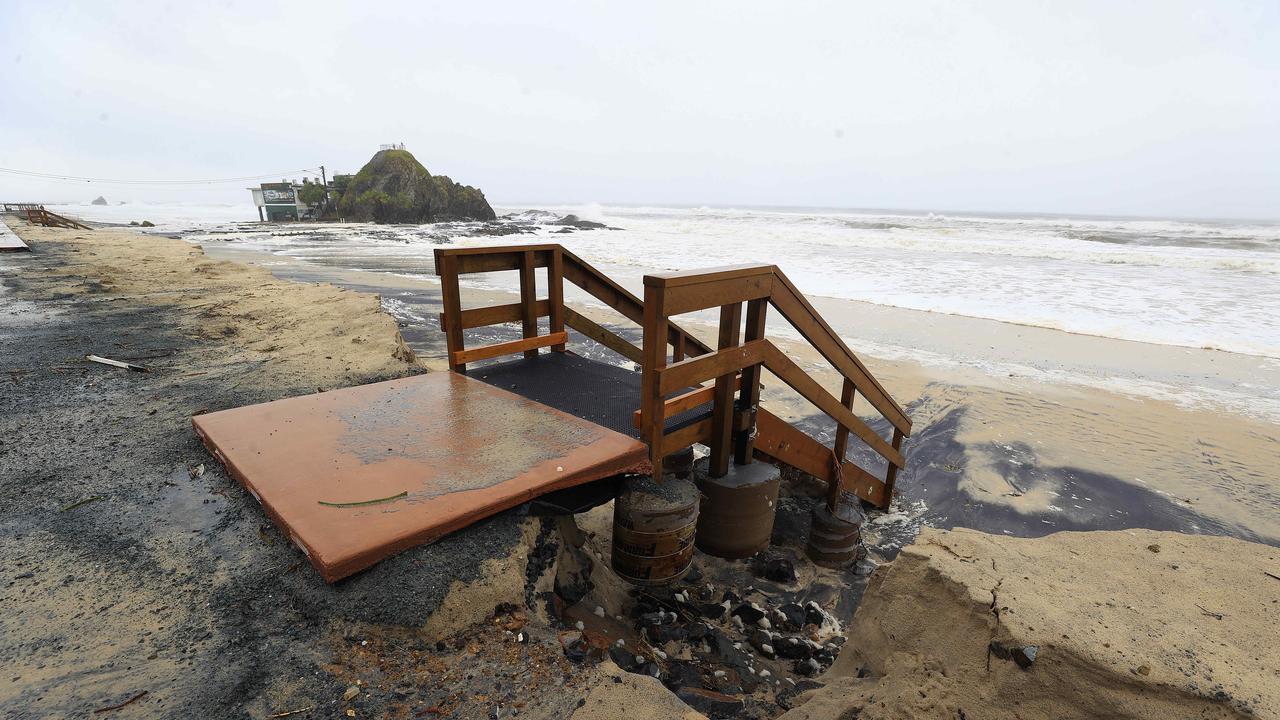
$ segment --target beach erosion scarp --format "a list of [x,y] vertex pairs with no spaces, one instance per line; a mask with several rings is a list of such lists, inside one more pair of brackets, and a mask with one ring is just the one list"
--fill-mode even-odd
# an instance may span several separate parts
[[921,718],[1095,719],[1110,718],[1280,718],[1280,647],[1275,632],[1280,619],[1280,583],[1274,571],[1280,561],[1278,548],[1226,538],[1151,531],[1065,532],[1034,539],[1001,537],[968,530],[926,530],[890,564],[878,569],[852,622],[847,647],[808,702],[782,716],[785,720]]

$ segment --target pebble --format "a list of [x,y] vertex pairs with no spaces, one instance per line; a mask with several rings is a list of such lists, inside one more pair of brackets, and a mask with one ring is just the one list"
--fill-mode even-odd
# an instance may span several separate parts
[[585,629],[585,624],[581,621],[577,621],[575,624],[575,628],[580,631],[586,630]]

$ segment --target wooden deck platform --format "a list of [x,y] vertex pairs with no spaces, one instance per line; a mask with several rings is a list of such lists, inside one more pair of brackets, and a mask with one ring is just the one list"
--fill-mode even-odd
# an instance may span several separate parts
[[30,251],[30,247],[20,238],[11,229],[1,218],[0,220],[0,252],[13,252]]
[[648,472],[647,447],[634,438],[459,373],[434,373],[195,416],[193,426],[208,448],[255,497],[328,582],[334,582],[405,549],[431,541],[478,520],[546,493],[630,472]]

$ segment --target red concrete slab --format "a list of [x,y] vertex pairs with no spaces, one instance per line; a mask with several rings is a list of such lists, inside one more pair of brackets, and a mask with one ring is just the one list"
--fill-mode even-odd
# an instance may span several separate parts
[[[454,372],[440,372],[195,416],[193,426],[207,447],[262,504],[269,514],[330,583],[410,547],[433,541],[452,531],[547,492],[631,471],[648,472],[646,446],[632,438]],[[394,497],[404,496],[368,505],[333,506]]]

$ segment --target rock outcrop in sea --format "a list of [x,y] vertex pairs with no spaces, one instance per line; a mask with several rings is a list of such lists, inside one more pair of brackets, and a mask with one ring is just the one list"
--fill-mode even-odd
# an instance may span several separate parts
[[108,204],[107,200],[103,196],[99,196],[90,203],[93,205],[104,206]]
[[380,150],[352,179],[339,203],[339,211],[347,220],[382,223],[420,223],[447,220],[493,220],[497,217],[480,189],[455,182],[445,175],[432,175],[407,149]]

